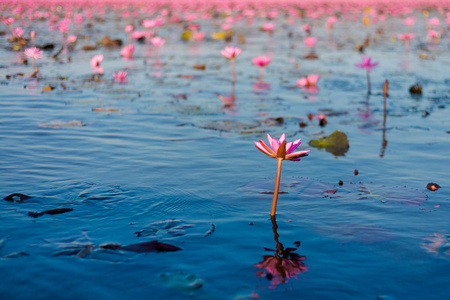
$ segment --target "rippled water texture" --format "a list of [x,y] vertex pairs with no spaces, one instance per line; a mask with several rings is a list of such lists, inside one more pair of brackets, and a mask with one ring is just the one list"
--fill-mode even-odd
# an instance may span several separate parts
[[[160,8],[120,4],[99,9],[46,6],[30,8],[56,16],[56,31],[49,31],[48,18],[30,21],[25,12],[11,12],[17,5],[2,4],[2,17],[17,16],[15,27],[22,21],[26,39],[32,30],[36,31],[36,45],[56,44],[35,62],[40,71],[37,78],[28,78],[33,66],[21,64],[21,53],[11,50],[9,27],[0,23],[0,87],[0,299],[405,299],[450,299],[449,205],[450,93],[449,29],[445,21],[449,9],[444,2],[436,9],[390,7],[385,9],[360,5],[344,12],[341,8],[294,9],[290,6],[258,6],[246,13],[241,8],[212,10],[207,6]],[[277,162],[256,149],[252,141],[265,140],[267,132],[277,138],[285,132],[288,140],[303,139],[299,149],[312,151],[299,162],[283,161],[276,221],[269,219]],[[120,57],[121,47],[100,47],[93,51],[82,51],[83,45],[93,45],[107,35],[128,44],[124,28],[128,23],[145,32],[139,21],[163,15],[164,25],[152,30],[167,42],[157,50],[149,41],[131,41],[136,47],[132,60]],[[83,23],[77,27],[72,15],[68,34],[78,35],[74,51],[65,50],[55,59],[50,57],[60,49],[63,39],[57,24],[70,12],[83,15]],[[309,146],[308,141],[329,135],[337,129],[347,134],[350,147],[338,152]],[[365,43],[365,54],[380,64],[371,71],[372,94],[367,96],[366,70],[355,67],[362,55],[354,48]],[[237,82],[233,86],[230,63],[219,52],[226,46],[237,46],[244,51],[236,59]],[[199,16],[193,21],[206,36],[203,41],[181,40],[191,14]],[[310,52],[303,44],[304,24],[311,24],[318,60],[301,58]],[[259,72],[250,59],[262,55],[272,56],[272,62],[265,68],[264,83],[259,83]],[[321,75],[315,90],[297,87],[297,79],[312,74]],[[93,79],[90,58],[102,53],[104,74]],[[408,51],[397,36],[410,30],[416,34]],[[220,40],[223,23],[231,23],[232,41]],[[386,118],[384,123],[382,84],[389,80]],[[128,71],[128,83],[113,82],[112,72]],[[423,95],[410,95],[409,88],[417,82],[422,86]],[[308,119],[308,114],[317,115],[324,114],[328,124],[320,127],[318,118]],[[272,35],[258,29],[269,22],[276,26]],[[325,28],[328,16],[339,16],[332,29]],[[438,30],[440,39],[428,39],[427,28]],[[402,23],[409,15],[417,18],[412,28]],[[442,187],[435,191],[427,190],[427,183],[436,183]],[[437,17],[441,23],[435,28],[426,21]],[[137,16],[122,15],[125,10]]]

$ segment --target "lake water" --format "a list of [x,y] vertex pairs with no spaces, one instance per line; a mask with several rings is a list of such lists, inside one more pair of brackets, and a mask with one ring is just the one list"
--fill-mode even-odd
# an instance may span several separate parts
[[[24,29],[36,29],[36,44],[56,43],[56,48],[35,61],[40,70],[39,78],[28,78],[32,65],[22,65],[19,53],[9,50],[9,33],[1,37],[0,62],[0,191],[3,198],[18,192],[32,197],[23,201],[0,201],[0,250],[0,299],[289,299],[447,299],[450,295],[450,255],[449,154],[450,61],[448,31],[443,14],[431,9],[429,17],[441,17],[441,40],[427,40],[426,17],[420,12],[413,13],[417,18],[409,51],[395,37],[406,30],[401,17],[388,16],[386,21],[364,26],[362,22],[340,19],[332,30],[325,30],[325,19],[296,18],[292,23],[281,13],[271,21],[276,26],[272,36],[258,28],[269,21],[259,17],[249,26],[244,19],[232,24],[235,33],[231,42],[209,38],[210,31],[219,31],[224,18],[197,21],[208,37],[203,41],[182,41],[182,24],[167,23],[156,32],[168,42],[156,51],[149,42],[137,43],[133,59],[126,60],[120,57],[120,47],[81,51],[83,44],[93,44],[105,35],[127,41],[123,28],[131,19],[118,19],[112,10],[107,10],[102,24],[94,20],[92,28],[82,27],[80,34],[90,35],[88,43],[80,35],[74,52],[61,52],[58,61],[49,57],[61,47],[61,33],[49,30],[46,21],[36,21]],[[269,217],[277,162],[257,150],[252,141],[265,140],[267,132],[276,137],[286,132],[288,141],[302,138],[301,150],[311,150],[310,155],[299,162],[284,161],[276,222]],[[350,148],[340,156],[308,145],[309,140],[332,134],[337,129],[347,134]],[[175,252],[140,252],[106,249],[99,246],[116,242],[123,246],[156,240],[183,249]],[[354,48],[369,35],[371,41],[364,53],[380,64],[371,71],[372,94],[367,97],[366,73],[353,65],[361,61],[361,56]],[[301,59],[310,51],[303,46],[301,24],[313,24],[312,34],[319,39],[315,48],[318,60]],[[219,52],[228,44],[244,49],[236,59],[237,83],[232,85],[230,64]],[[264,85],[258,85],[259,70],[250,62],[252,57],[272,54],[273,60],[265,69]],[[315,94],[295,86],[297,79],[312,73],[320,75]],[[94,82],[89,61],[96,54],[103,54],[104,75]],[[113,83],[111,73],[127,69],[128,84]],[[74,209],[65,213],[29,217],[29,213],[61,208]],[[383,127],[383,83],[389,79],[386,122]],[[326,114],[328,123],[322,128],[317,119],[308,120],[308,114]],[[417,82],[423,87],[423,96],[410,95],[409,88]],[[234,105],[226,107],[217,95],[224,97],[235,96]],[[428,182],[442,186],[437,192],[426,189]],[[237,33],[245,37],[245,43],[239,43]],[[205,65],[205,70],[194,69],[194,65]],[[301,129],[300,120],[309,125]],[[49,84],[54,90],[43,91]]]

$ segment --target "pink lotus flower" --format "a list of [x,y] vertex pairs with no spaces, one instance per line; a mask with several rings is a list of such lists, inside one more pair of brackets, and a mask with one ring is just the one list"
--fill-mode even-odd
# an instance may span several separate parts
[[140,31],[133,31],[131,34],[131,38],[136,39],[140,39],[144,37],[145,37],[145,33],[144,33]]
[[77,36],[75,35],[71,35],[67,37],[67,42],[70,43],[75,43],[77,40]]
[[416,23],[416,18],[414,16],[410,16],[412,17],[409,17],[403,20],[403,24],[407,26],[411,26],[414,25],[415,21]]
[[229,47],[225,47],[225,49],[221,50],[221,54],[226,58],[230,60],[232,71],[232,83],[235,83],[236,81],[235,61],[235,57],[236,57],[241,54],[242,50],[241,49],[236,47],[228,46]]
[[314,37],[305,37],[303,40],[304,45],[309,48],[310,48],[314,47],[317,41],[318,40]]
[[8,26],[12,24],[16,21],[16,19],[12,17],[8,17],[10,18],[3,18],[2,21],[4,24]]
[[221,54],[226,58],[229,59],[233,59],[238,56],[242,53],[242,50],[240,48],[229,46],[228,46],[224,48],[226,49],[221,50]]
[[227,23],[225,24],[224,24],[221,26],[222,30],[227,31],[231,29],[231,25]]
[[320,76],[315,74],[311,74],[306,77],[302,77],[301,79],[297,80],[297,85],[301,87],[308,87],[315,86],[320,77]]
[[19,37],[19,38],[22,37],[25,32],[21,27],[17,27],[15,28],[14,28],[12,32],[14,36]]
[[[267,133],[267,137],[269,145],[267,145],[264,141],[260,140],[258,142],[254,142],[256,147],[262,152],[267,155],[273,158],[277,159],[297,161],[300,161],[300,157],[307,156],[310,151],[311,150],[292,152],[296,150],[301,143],[301,138],[293,142],[286,143],[286,138],[284,132],[279,139],[273,138]],[[280,148],[283,143],[285,144],[285,152],[278,153]]]
[[160,37],[155,37],[151,39],[151,43],[156,47],[160,47],[164,45],[165,41],[165,40]]
[[42,58],[43,56],[43,51],[36,47],[32,47],[25,50],[24,53],[27,57],[35,59]]
[[264,67],[268,65],[272,60],[270,57],[264,56],[257,56],[259,57],[252,58],[252,62],[257,66],[260,67]]
[[100,64],[104,57],[102,56],[104,55],[98,54],[100,55],[96,55],[91,59],[90,64],[92,68],[100,67]]
[[120,53],[123,57],[130,58],[133,56],[133,53],[135,49],[135,46],[132,44],[130,44],[121,49]]
[[126,33],[130,33],[134,30],[134,26],[132,25],[126,25],[124,29]]
[[398,39],[406,41],[406,40],[410,40],[415,38],[415,34],[413,33],[408,33],[406,34],[400,34],[396,37],[398,37]]
[[428,20],[427,23],[432,26],[439,26],[440,24],[440,22],[438,18],[432,18]]
[[428,37],[432,39],[435,38],[439,38],[440,36],[440,35],[437,31],[433,30],[428,30]]
[[113,78],[119,82],[117,83],[125,83],[127,82],[127,78],[128,72],[124,71],[120,71],[116,73],[112,73]]
[[275,185],[274,194],[272,202],[272,206],[270,215],[275,217],[278,194],[280,182],[282,161],[285,160],[300,161],[300,157],[307,156],[310,150],[293,152],[295,150],[296,150],[301,143],[301,138],[293,142],[286,143],[285,134],[283,133],[279,140],[272,138],[268,133],[267,136],[269,144],[268,146],[264,141],[254,142],[257,149],[269,156],[278,160],[277,172]]
[[310,32],[311,30],[311,26],[308,24],[304,24],[306,25],[302,25],[301,29],[306,32]]
[[264,24],[261,28],[261,30],[269,32],[273,32],[275,28],[275,25],[272,23],[268,23]]
[[371,72],[373,67],[375,67],[379,65],[379,63],[377,62],[373,62],[372,64],[372,58],[370,57],[363,57],[363,61],[360,63],[355,64],[355,66],[360,68],[365,69],[369,72]]
[[194,33],[194,40],[199,41],[203,40],[205,36],[205,33],[203,32],[198,32]]

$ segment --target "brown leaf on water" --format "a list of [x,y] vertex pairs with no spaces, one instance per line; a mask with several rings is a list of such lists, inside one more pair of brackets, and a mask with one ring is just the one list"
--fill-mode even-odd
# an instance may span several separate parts
[[313,53],[310,53],[302,57],[302,59],[313,60],[317,59],[319,58],[317,54]]
[[82,47],[82,50],[85,51],[92,51],[97,50],[97,46],[95,45],[86,45]]
[[35,218],[42,216],[45,214],[54,215],[60,214],[68,212],[73,211],[73,208],[57,208],[59,209],[46,210],[48,211],[40,212],[30,212],[29,211],[28,216]]
[[100,45],[108,47],[118,47],[122,46],[123,43],[122,40],[118,39],[112,39],[108,36],[104,36],[98,43]]
[[435,191],[439,189],[441,187],[438,184],[434,183],[428,183],[427,185],[427,189],[433,191]]
[[39,72],[39,68],[38,68],[27,76],[30,78],[35,78]]
[[2,198],[6,201],[13,202],[23,202],[23,201],[31,198],[32,197],[24,194],[18,193],[14,193]]
[[197,70],[206,70],[206,65],[202,64],[196,64],[198,65],[194,65],[193,68]]

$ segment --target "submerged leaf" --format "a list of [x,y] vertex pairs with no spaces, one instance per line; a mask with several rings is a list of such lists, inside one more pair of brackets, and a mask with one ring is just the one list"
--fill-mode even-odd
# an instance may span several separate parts
[[170,252],[182,250],[181,248],[168,244],[162,243],[156,240],[152,241],[134,244],[118,248],[121,250],[134,252],[138,253],[155,252]]
[[4,200],[11,202],[23,202],[23,201],[31,198],[32,197],[24,194],[18,193],[14,193],[9,195],[5,197],[4,196]]
[[174,274],[168,273],[164,273],[159,276],[159,280],[166,285],[172,288],[182,291],[189,291],[201,288],[205,282],[200,278],[195,275],[191,274],[186,274],[181,272]]
[[60,214],[68,212],[73,211],[73,208],[58,208],[60,209],[55,209],[49,210],[42,212],[30,212],[27,214],[31,217],[36,218],[44,215],[45,214],[53,215]]
[[339,130],[335,130],[332,134],[325,138],[314,139],[309,142],[310,146],[318,148],[325,148],[326,151],[331,153],[337,156],[344,156],[347,151],[348,151],[349,147],[349,143],[347,135],[343,132]]
[[327,226],[321,226],[317,228],[320,231],[328,234],[341,241],[346,242],[351,242],[351,241],[364,243],[369,244],[378,242],[391,240],[397,237],[392,231],[381,227],[371,225],[361,224],[353,224],[341,223]]

